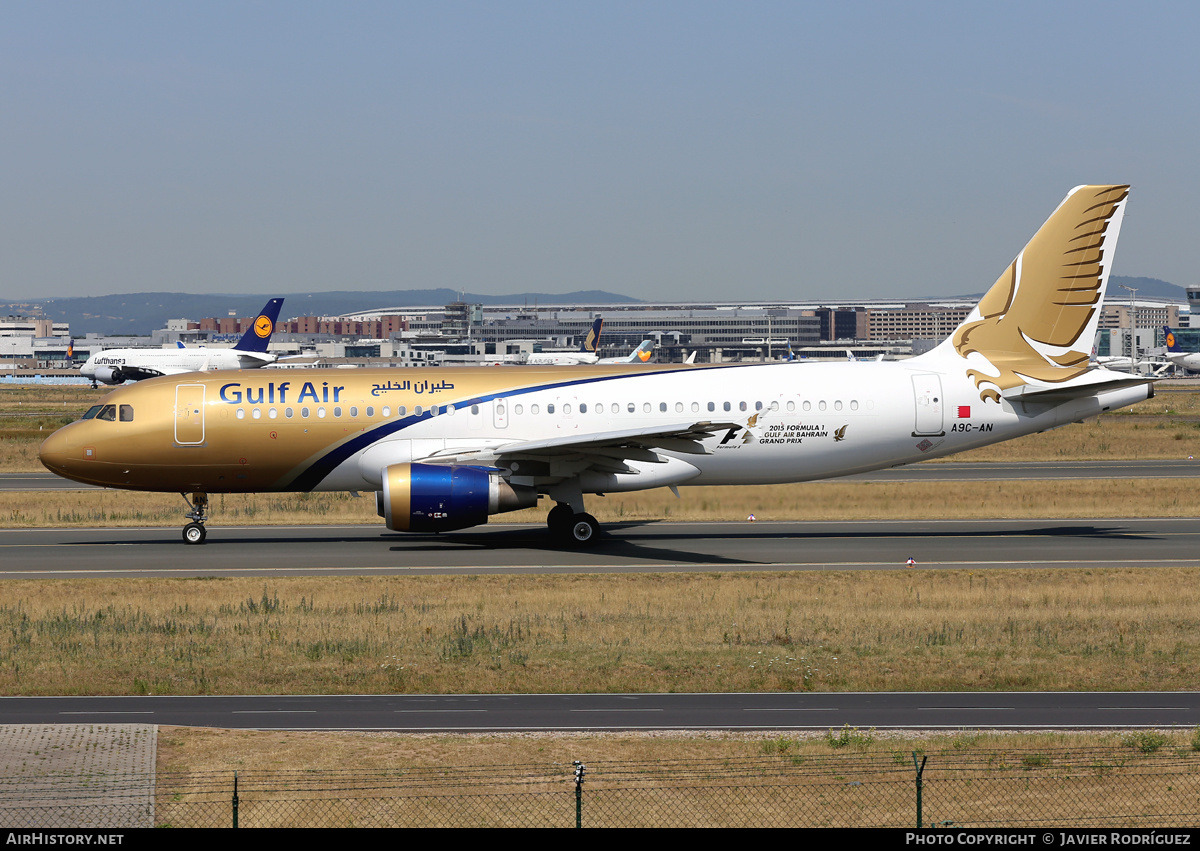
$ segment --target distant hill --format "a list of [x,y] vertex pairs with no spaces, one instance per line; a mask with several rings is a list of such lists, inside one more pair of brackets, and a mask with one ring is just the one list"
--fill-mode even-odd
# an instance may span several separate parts
[[1130,294],[1124,290],[1120,289],[1121,285],[1136,288],[1138,297],[1168,298],[1186,301],[1186,289],[1162,280],[1148,277],[1133,277],[1112,275],[1110,279],[1106,299],[1112,301],[1127,299]]
[[[275,294],[241,295],[228,294],[136,293],[103,296],[0,302],[2,313],[27,313],[33,305],[41,306],[43,314],[57,322],[69,322],[73,334],[149,335],[152,331],[164,327],[168,319],[183,318],[225,317],[232,311],[237,316],[252,316]],[[286,294],[281,316],[339,315],[378,308],[402,308],[439,306],[458,300],[489,305],[502,304],[556,305],[638,303],[637,298],[601,291],[580,291],[563,294],[525,293],[497,296],[463,293],[449,289],[399,291],[357,291]]]

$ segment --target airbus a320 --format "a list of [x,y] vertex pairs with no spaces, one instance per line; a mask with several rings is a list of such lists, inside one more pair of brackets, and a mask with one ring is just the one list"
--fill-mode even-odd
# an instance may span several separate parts
[[594,541],[600,528],[584,506],[587,495],[695,485],[749,485],[809,481],[917,462],[1057,427],[1152,397],[1151,381],[1088,364],[1129,187],[1101,185],[1073,189],[959,327],[934,350],[900,362],[679,366],[615,366],[337,370],[311,370],[302,379],[267,370],[158,377],[116,390],[77,421],[52,434],[39,450],[44,466],[69,479],[116,488],[182,493],[190,506],[184,540],[203,543],[210,493],[304,491],[373,491],[388,530],[436,533],[484,524],[494,514],[534,506],[543,495],[554,503],[546,519],[554,537],[576,546]]

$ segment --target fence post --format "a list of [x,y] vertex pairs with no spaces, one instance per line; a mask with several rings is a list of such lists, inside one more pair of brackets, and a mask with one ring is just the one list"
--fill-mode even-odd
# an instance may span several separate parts
[[235,830],[239,826],[238,821],[239,802],[238,791],[238,774],[235,770],[232,803],[232,826]]
[[927,760],[927,756],[923,756],[918,763],[917,752],[913,750],[912,755],[916,772],[915,780],[916,788],[916,826],[919,828],[923,827],[922,799],[923,789],[923,771]]
[[582,786],[586,771],[586,767],[581,761],[574,761],[575,771],[574,770],[575,784],[576,812],[576,829],[582,828]]

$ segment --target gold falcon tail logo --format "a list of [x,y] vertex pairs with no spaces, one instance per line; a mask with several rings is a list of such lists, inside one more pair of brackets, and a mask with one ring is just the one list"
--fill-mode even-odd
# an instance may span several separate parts
[[977,320],[964,322],[952,335],[953,346],[961,356],[981,353],[1000,374],[993,376],[972,368],[966,372],[980,390],[980,400],[1000,401],[997,389],[981,389],[985,383],[1003,390],[1026,383],[1026,379],[1054,383],[1070,380],[1086,371],[1091,340],[1080,340],[1099,305],[1114,246],[1105,241],[1119,229],[1120,214],[1129,186],[1081,186],[1068,196],[980,301]]

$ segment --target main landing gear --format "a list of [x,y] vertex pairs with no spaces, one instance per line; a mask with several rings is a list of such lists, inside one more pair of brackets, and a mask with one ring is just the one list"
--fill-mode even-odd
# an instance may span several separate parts
[[184,542],[190,545],[196,545],[205,543],[206,531],[204,524],[207,519],[208,495],[202,492],[192,493],[192,498],[190,502],[185,494],[181,494],[191,510],[184,515],[192,520],[183,528],[182,535]]
[[552,535],[564,543],[575,546],[589,546],[595,541],[600,529],[598,521],[590,514],[574,511],[570,505],[559,501],[548,513],[547,524]]

